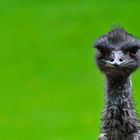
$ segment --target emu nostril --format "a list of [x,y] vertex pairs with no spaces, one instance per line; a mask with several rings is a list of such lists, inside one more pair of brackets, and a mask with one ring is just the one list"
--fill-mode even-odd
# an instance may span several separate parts
[[115,60],[113,58],[109,61],[113,62]]
[[124,60],[121,58],[118,60],[121,62]]

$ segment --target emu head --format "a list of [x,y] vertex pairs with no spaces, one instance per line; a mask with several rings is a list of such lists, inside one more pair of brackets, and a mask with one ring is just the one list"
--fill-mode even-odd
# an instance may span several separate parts
[[135,37],[124,30],[119,28],[115,28],[117,29],[113,29],[110,33],[109,31],[106,35],[104,35],[96,42],[95,47],[97,50],[96,57],[97,63],[101,71],[105,73],[107,76],[122,77],[127,77],[134,71],[135,71],[140,64],[140,41],[137,39]]

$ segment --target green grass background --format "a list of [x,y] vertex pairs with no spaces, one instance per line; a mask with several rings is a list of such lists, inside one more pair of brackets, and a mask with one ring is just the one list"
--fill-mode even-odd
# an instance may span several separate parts
[[[95,57],[95,50],[92,48],[93,44],[98,37],[110,30],[110,27],[116,23],[119,23],[131,33],[133,33],[140,38],[140,1],[138,0],[81,0],[2,0],[0,3],[0,140],[97,140],[98,136],[100,132],[102,112],[104,103],[104,77],[99,71],[96,66]],[[133,77],[133,80],[137,105],[137,109],[140,114],[140,70],[138,70]]]

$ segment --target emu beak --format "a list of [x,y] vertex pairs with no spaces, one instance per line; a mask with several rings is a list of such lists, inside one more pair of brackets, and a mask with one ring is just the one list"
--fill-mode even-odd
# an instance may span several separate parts
[[103,61],[106,63],[106,67],[107,66],[115,68],[113,67],[119,67],[127,63],[129,61],[124,60],[124,55],[122,51],[113,51],[112,54],[112,59],[111,60],[107,60]]

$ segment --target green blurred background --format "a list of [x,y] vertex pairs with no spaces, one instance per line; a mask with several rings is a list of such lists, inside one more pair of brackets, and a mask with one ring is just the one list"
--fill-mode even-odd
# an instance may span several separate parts
[[[93,44],[99,36],[107,32],[115,23],[119,23],[130,32],[140,37],[140,0],[114,0],[110,1],[98,0],[2,0],[0,3],[0,140],[97,140],[100,131],[101,125],[102,112],[104,104],[104,76],[101,74],[96,66],[95,57],[95,50],[92,48]],[[140,113],[140,88],[139,84],[140,78],[140,71],[138,70],[133,77],[133,80],[137,105],[137,109]]]

